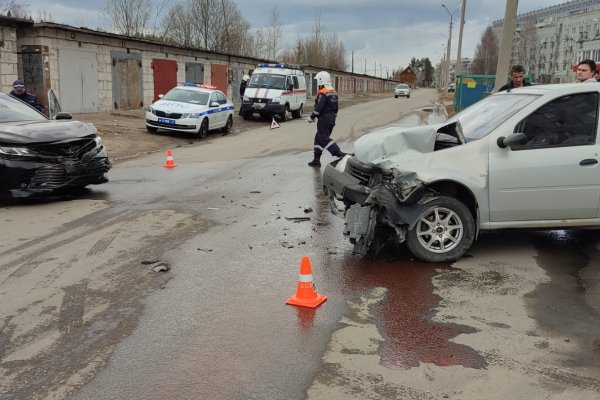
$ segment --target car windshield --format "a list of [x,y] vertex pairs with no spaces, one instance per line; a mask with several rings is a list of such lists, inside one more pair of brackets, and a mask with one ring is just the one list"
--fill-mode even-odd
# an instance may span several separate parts
[[269,88],[285,90],[285,75],[262,73],[252,75],[248,84],[248,87],[252,87],[257,88],[259,87],[264,88]]
[[206,105],[211,94],[207,92],[202,92],[195,90],[191,90],[180,88],[174,88],[161,98],[162,100],[166,100],[182,102],[194,104],[199,105]]
[[486,136],[506,120],[539,97],[539,95],[510,93],[496,96],[490,96],[470,106],[448,119],[449,123],[457,122],[461,130],[466,142],[477,140]]
[[47,118],[28,105],[8,95],[0,95],[0,123],[28,122],[35,121],[47,121]]
[[397,89],[407,89],[408,87],[408,85],[399,85],[398,84]]

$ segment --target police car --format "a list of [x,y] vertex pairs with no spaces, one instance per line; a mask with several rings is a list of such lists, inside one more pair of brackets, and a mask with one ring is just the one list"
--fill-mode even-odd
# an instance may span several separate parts
[[191,83],[185,83],[172,89],[147,108],[145,120],[147,130],[152,133],[160,129],[173,131],[190,132],[199,138],[205,138],[210,130],[220,129],[226,133],[231,130],[233,123],[234,104],[220,91],[214,86]]

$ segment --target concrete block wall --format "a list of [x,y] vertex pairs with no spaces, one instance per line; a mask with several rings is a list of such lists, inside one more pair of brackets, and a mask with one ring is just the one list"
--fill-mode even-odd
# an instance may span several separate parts
[[8,27],[0,27],[0,75],[1,79],[0,83],[1,87],[0,90],[4,93],[9,93],[12,89],[12,84],[18,77],[17,39],[16,30],[17,29]]

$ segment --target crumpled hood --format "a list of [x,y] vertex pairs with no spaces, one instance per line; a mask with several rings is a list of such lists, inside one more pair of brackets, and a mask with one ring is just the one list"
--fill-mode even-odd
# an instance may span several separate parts
[[354,153],[357,158],[362,161],[377,164],[384,164],[389,163],[391,157],[395,161],[405,160],[420,156],[420,155],[433,152],[437,135],[437,129],[442,125],[429,125],[409,128],[403,127],[389,127],[360,137],[354,144]]
[[53,142],[87,137],[96,135],[97,131],[94,125],[90,123],[85,123],[78,121],[43,121],[39,122],[17,124],[13,123],[7,124],[0,124],[0,144],[17,144],[21,145],[25,144]]

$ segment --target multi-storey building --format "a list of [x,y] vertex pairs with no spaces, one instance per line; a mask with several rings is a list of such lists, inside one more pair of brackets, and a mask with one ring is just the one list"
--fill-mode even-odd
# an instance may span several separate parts
[[[522,64],[526,70],[526,74],[530,74],[534,82],[541,83],[552,83],[571,82],[575,81],[575,74],[572,67],[585,58],[600,62],[600,0],[575,0],[518,15],[513,43],[512,57],[511,64]],[[502,35],[503,20],[494,21],[492,28],[499,39]]]

